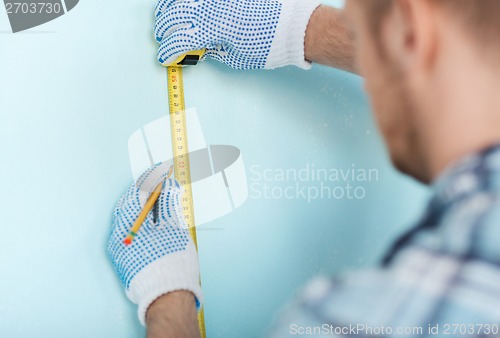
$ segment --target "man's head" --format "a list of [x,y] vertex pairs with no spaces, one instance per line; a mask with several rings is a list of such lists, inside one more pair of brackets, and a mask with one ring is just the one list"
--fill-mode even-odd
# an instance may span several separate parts
[[[497,113],[500,117],[500,100],[494,96],[491,87],[498,77],[497,73],[500,68],[500,0],[347,0],[345,12],[355,37],[356,52],[359,70],[365,78],[365,86],[371,98],[377,122],[388,146],[392,161],[399,170],[410,175],[423,182],[429,182],[452,161],[470,151],[493,142],[495,137],[500,140],[500,133],[496,137],[493,130],[485,130],[489,123],[500,123],[500,119],[485,121],[484,116],[478,113],[474,122],[474,110],[486,110],[485,94],[489,105],[495,100]],[[474,100],[481,101],[474,107]],[[497,91],[500,97],[500,87]]]

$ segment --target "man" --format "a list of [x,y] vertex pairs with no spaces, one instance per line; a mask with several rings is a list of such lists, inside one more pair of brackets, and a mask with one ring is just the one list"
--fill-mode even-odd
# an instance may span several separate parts
[[[318,279],[310,283],[287,309],[272,330],[271,337],[284,337],[306,333],[310,336],[434,336],[499,337],[500,309],[500,43],[500,0],[347,0],[345,13],[307,0],[161,0],[157,7],[156,36],[160,44],[159,61],[167,64],[183,53],[193,49],[207,48],[206,55],[241,69],[269,69],[287,65],[295,65],[307,69],[312,61],[352,71],[356,70],[365,77],[365,86],[372,100],[375,116],[394,164],[400,171],[432,186],[433,194],[426,213],[415,227],[395,244],[380,267],[332,279]],[[117,208],[114,231],[110,239],[111,256],[131,300],[139,304],[139,318],[147,324],[149,337],[197,337],[196,311],[203,299],[197,280],[197,261],[191,242],[174,223],[178,216],[163,217],[163,230],[151,226],[137,237],[136,250],[119,244],[148,194],[140,191],[142,180],[120,202]],[[161,166],[150,169],[144,176],[158,175],[147,187],[153,186],[165,171]],[[127,266],[122,258],[130,254],[133,249],[136,267]],[[178,196],[182,192],[170,182],[172,188],[163,193]],[[344,14],[352,34],[351,38],[343,19]]]

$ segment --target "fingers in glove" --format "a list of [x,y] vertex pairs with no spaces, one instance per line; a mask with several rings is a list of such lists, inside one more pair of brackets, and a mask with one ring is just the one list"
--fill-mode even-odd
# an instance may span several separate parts
[[155,16],[157,17],[163,13],[166,9],[174,3],[178,2],[178,0],[161,0],[157,2],[155,9]]
[[189,28],[193,27],[195,19],[195,11],[193,7],[188,3],[181,2],[183,3],[177,3],[171,6],[168,11],[160,14],[156,19],[154,28],[156,41],[161,42],[165,38],[180,28]]
[[177,30],[173,33],[166,37],[161,41],[160,47],[158,53],[158,58],[159,62],[165,65],[168,65],[175,61],[177,58],[186,53],[193,50],[198,50],[206,47],[194,36],[198,29],[192,29],[184,27]]
[[207,49],[205,53],[206,56],[211,58],[219,62],[224,63],[234,69],[242,69],[259,68],[257,67],[253,67],[248,65],[245,61],[243,57],[239,56],[237,52],[236,52],[232,46],[219,45],[214,48]]
[[169,226],[177,228],[186,228],[186,225],[184,221],[184,216],[182,212],[181,201],[183,190],[177,181],[172,179],[167,180],[165,188],[160,196],[158,200],[159,216],[159,224],[156,225],[156,228]]
[[[171,162],[163,162],[149,168],[145,173],[140,176],[136,183],[131,186],[128,190],[119,200],[114,211],[114,219],[120,218],[120,224],[125,224],[125,227],[132,226],[144,207],[152,192],[158,185],[165,180],[171,166]],[[146,220],[149,222],[154,223],[149,219]]]
[[175,4],[186,3],[190,3],[199,2],[199,0],[159,0],[155,8],[155,16],[157,17],[159,16],[163,13],[171,6]]
[[172,161],[168,161],[166,162],[162,162],[155,165],[151,167],[144,173],[139,177],[135,184],[136,188],[143,192],[145,192],[149,194],[154,191],[157,186],[166,179],[170,168],[172,164]]
[[124,195],[120,199],[117,204],[115,208],[114,215],[115,218],[120,217],[122,218],[122,222],[133,223],[138,216],[145,204],[148,198],[149,194],[140,190],[133,184]]

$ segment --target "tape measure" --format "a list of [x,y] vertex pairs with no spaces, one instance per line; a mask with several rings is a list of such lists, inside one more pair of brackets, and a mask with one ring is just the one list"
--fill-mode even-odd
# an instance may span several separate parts
[[[186,65],[196,65],[199,60],[204,53],[204,49],[183,55],[171,64],[167,66],[167,79],[169,103],[169,109],[171,136],[174,160],[174,172],[175,178],[183,187],[185,191],[181,201],[181,206],[185,221],[188,227],[194,243],[198,250],[194,213],[194,209],[191,180],[190,164],[188,142],[188,138],[185,108],[183,77],[182,67]],[[203,307],[198,314],[198,324],[201,338],[206,338],[206,333]]]

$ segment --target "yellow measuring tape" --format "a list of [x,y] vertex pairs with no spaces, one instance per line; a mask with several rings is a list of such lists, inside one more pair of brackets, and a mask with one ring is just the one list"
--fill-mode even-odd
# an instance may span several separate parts
[[[196,51],[194,56],[191,55],[179,57],[180,61],[174,63],[174,66],[167,66],[167,78],[169,102],[169,109],[171,136],[173,149],[175,178],[183,187],[185,191],[182,198],[181,205],[185,221],[188,227],[196,248],[198,248],[194,214],[193,198],[191,181],[187,126],[186,120],[182,68],[182,61],[190,57],[196,58],[194,65],[205,51]],[[201,338],[206,338],[204,312],[203,307],[198,314],[198,322]]]

